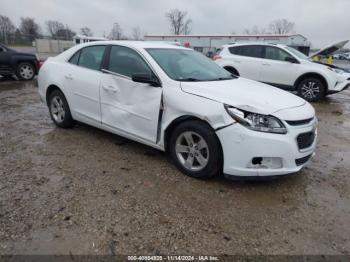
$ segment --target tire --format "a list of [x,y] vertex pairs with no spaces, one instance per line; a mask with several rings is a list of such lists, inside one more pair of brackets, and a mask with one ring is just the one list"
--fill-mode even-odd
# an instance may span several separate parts
[[48,103],[50,115],[53,121],[58,127],[65,128],[69,128],[73,126],[74,125],[74,121],[71,115],[70,109],[66,99],[64,95],[60,90],[56,89],[50,94]]
[[24,62],[26,63],[21,63],[17,66],[16,73],[17,78],[18,78],[21,80],[32,80],[35,76],[35,68],[33,64]]
[[218,174],[222,169],[222,160],[221,147],[214,131],[211,127],[199,120],[190,121],[184,122],[177,126],[173,131],[170,138],[169,149],[172,158],[177,168],[185,174],[191,177],[204,179],[212,177]]
[[319,101],[325,97],[326,93],[326,88],[323,82],[320,80],[316,78],[306,78],[299,83],[297,87],[298,95],[304,99],[310,102],[314,102]]
[[231,67],[224,67],[224,69],[235,76],[240,76],[238,72],[235,68]]

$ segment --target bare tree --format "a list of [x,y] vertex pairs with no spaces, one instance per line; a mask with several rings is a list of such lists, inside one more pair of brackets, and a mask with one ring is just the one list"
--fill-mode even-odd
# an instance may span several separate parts
[[49,20],[45,22],[46,28],[51,37],[55,37],[57,36],[57,32],[65,28],[64,24],[58,21],[54,20]]
[[142,39],[141,30],[139,26],[135,27],[132,29],[132,37],[134,40],[138,40],[137,41]]
[[68,25],[65,26],[65,27],[57,31],[57,37],[61,39],[70,40],[74,39],[73,38],[76,34],[73,30],[68,27]]
[[259,27],[255,25],[256,26],[254,26],[250,29],[245,29],[243,32],[244,34],[249,35],[253,35],[266,34],[266,29],[262,28],[259,28]]
[[168,19],[170,24],[171,32],[176,35],[184,34],[187,35],[191,32],[191,26],[192,20],[188,18],[186,18],[187,16],[187,12],[176,9],[174,9],[169,12],[165,14]]
[[10,34],[14,33],[16,29],[14,25],[10,19],[9,17],[0,15],[0,35]]
[[40,26],[36,23],[34,18],[26,17],[21,17],[20,29],[21,33],[28,36],[32,41],[39,36],[40,36],[41,31]]
[[286,19],[278,19],[280,20],[276,20],[270,23],[269,28],[272,34],[287,34],[293,32],[295,24],[294,23],[289,21]]
[[88,27],[82,27],[80,30],[80,34],[86,36],[93,36],[93,34],[92,30]]
[[109,35],[109,38],[112,40],[119,40],[123,39],[122,29],[118,23],[114,23],[114,24]]

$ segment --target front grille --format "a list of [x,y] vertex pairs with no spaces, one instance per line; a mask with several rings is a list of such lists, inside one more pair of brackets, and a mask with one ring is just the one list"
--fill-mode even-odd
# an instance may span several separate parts
[[312,156],[312,154],[311,154],[307,156],[302,158],[296,159],[295,162],[297,166],[300,166],[308,162]]
[[293,121],[286,121],[288,124],[292,126],[296,126],[305,125],[311,122],[314,118],[310,118],[308,119]]
[[297,143],[300,150],[308,148],[312,145],[315,139],[315,131],[310,132],[301,134],[297,137]]

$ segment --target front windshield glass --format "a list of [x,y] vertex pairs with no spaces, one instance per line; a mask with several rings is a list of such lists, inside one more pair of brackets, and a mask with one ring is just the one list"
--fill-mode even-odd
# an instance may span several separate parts
[[157,48],[151,49],[146,49],[153,58],[165,72],[169,77],[177,81],[213,81],[226,80],[234,78],[231,74],[203,55],[195,51],[182,49]]
[[299,58],[305,60],[309,60],[309,57],[308,57],[304,54],[294,48],[290,47],[287,46],[286,49],[293,54]]

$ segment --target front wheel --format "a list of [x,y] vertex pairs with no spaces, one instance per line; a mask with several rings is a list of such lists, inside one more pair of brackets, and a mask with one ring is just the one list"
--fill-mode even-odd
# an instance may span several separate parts
[[219,173],[222,169],[221,150],[218,140],[214,131],[206,124],[200,121],[192,121],[184,122],[175,128],[170,139],[170,154],[177,167],[184,173],[189,176],[197,178],[209,178]]
[[326,93],[326,88],[322,81],[316,78],[308,78],[303,80],[299,83],[299,84],[297,88],[299,96],[310,102],[315,102],[320,100],[324,98]]
[[16,76],[21,80],[31,80],[34,78],[35,74],[35,67],[30,63],[22,63],[18,65],[16,72]]
[[49,104],[48,102],[49,107],[50,115],[55,124],[59,127],[66,128],[72,127],[74,125],[74,121],[72,118],[69,106],[66,99],[64,95],[60,90],[56,89],[50,94],[49,99]]

